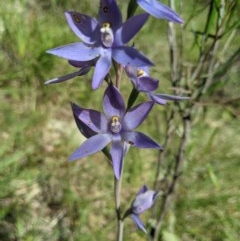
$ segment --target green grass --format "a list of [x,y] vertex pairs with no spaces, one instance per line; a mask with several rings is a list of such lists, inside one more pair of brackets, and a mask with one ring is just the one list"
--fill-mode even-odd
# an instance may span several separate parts
[[[104,88],[91,92],[90,86],[92,71],[87,76],[56,85],[44,86],[43,82],[72,70],[64,60],[45,54],[45,50],[67,43],[78,40],[67,26],[63,13],[67,9],[77,9],[93,15],[97,12],[95,4],[91,3],[93,7],[88,7],[89,1],[30,1],[19,0],[0,3],[0,137],[0,241],[18,241],[58,240],[79,241],[114,240],[116,225],[113,196],[113,174],[104,156],[100,153],[72,163],[66,161],[69,154],[79,146],[83,139],[74,123],[69,103],[73,101],[89,108],[101,109],[101,101]],[[239,222],[240,217],[239,160],[240,153],[239,149],[240,135],[238,105],[230,105],[231,112],[220,104],[216,106],[216,98],[220,98],[221,92],[217,95],[204,97],[209,106],[206,113],[204,108],[199,107],[188,144],[184,169],[174,200],[166,219],[164,227],[163,240],[230,241],[238,240],[240,227]],[[136,37],[137,47],[143,50],[149,57],[154,59],[158,67],[154,67],[153,73],[161,79],[161,92],[169,92],[169,54],[167,49],[166,24],[151,19],[143,31],[146,35]],[[154,179],[157,151],[131,149],[126,159],[123,183],[123,207],[127,207],[140,186],[145,183],[151,186]],[[156,115],[164,115],[164,107],[157,107],[142,128],[160,142],[164,141],[162,136],[164,125],[157,128],[154,124]],[[226,97],[237,97],[240,89],[238,83],[239,69],[235,68],[229,73],[229,81],[223,86]],[[125,240],[146,240],[145,235],[137,231],[130,219],[126,221]],[[185,52],[189,61],[194,57],[197,51],[193,48],[192,54]],[[122,89],[127,93],[129,84],[125,79]],[[144,222],[150,216],[150,212],[143,215]],[[178,138],[178,126],[176,126],[174,137]],[[186,39],[190,42],[191,38],[190,32]],[[229,113],[235,113],[234,119]],[[150,50],[146,43],[151,43]],[[184,16],[189,13],[185,9]],[[192,22],[196,25],[201,23]]]

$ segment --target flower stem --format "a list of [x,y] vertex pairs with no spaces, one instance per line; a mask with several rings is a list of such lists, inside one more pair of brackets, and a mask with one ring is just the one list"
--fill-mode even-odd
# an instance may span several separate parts
[[120,89],[120,84],[122,79],[123,67],[122,65],[118,65],[116,76],[116,88]]
[[118,230],[117,241],[122,241],[123,239],[123,235],[124,221],[122,220],[118,220]]
[[137,98],[139,94],[139,92],[134,88],[133,88],[131,93],[130,94],[129,99],[128,97],[127,110],[128,110],[132,107]]
[[124,223],[122,218],[121,217],[120,203],[121,203],[120,197],[121,191],[121,183],[122,179],[121,176],[119,180],[118,181],[115,177],[114,189],[115,199],[115,205],[117,220],[118,223],[117,238],[116,240],[118,241],[122,241],[123,239],[123,225]]

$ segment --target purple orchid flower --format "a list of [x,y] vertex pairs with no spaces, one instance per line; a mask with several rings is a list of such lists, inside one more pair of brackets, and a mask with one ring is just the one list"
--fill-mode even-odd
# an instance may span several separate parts
[[89,137],[69,158],[70,161],[82,158],[100,151],[111,142],[110,154],[112,159],[112,164],[115,176],[118,180],[120,178],[122,170],[122,162],[128,145],[129,145],[141,148],[147,148],[162,149],[162,147],[154,141],[151,138],[140,132],[134,131],[146,118],[154,105],[153,101],[144,102],[134,107],[126,112],[126,109],[123,98],[117,88],[112,85],[109,85],[104,94],[103,101],[103,106],[104,114],[98,111],[94,110],[82,108],[72,103],[72,107],[75,118],[79,118],[78,125],[81,132],[85,133],[85,136]]
[[183,22],[182,18],[173,10],[169,7],[167,5],[163,4],[156,0],[136,0],[139,6],[148,13],[156,18],[161,19],[166,19],[166,20],[182,24]]
[[148,190],[147,186],[143,185],[141,188],[138,192],[134,200],[131,205],[130,209],[128,211],[129,215],[130,213],[133,220],[138,227],[140,229],[146,233],[147,232],[145,227],[142,221],[139,216],[142,213],[151,207],[154,203],[158,195],[158,193],[157,192],[152,190]]
[[[98,19],[73,11],[69,11],[65,13],[68,24],[73,31],[83,42],[79,42],[73,43],[46,51],[48,53],[73,61],[87,62],[92,60],[96,60],[95,69],[92,81],[92,88],[95,89],[99,88],[105,77],[109,71],[112,63],[112,58],[118,63],[124,66],[128,64],[135,66],[149,66],[154,64],[141,53],[132,47],[125,46],[125,44],[129,42],[142,27],[147,20],[149,15],[145,13],[131,17],[124,23],[122,23],[122,16],[115,0],[100,0],[100,7],[98,17]],[[69,78],[68,77],[62,78],[64,79]],[[77,75],[78,73],[72,74]]]
[[141,92],[145,92],[149,98],[150,99],[156,102],[157,104],[164,105],[167,103],[167,100],[175,101],[178,100],[186,100],[190,98],[182,96],[177,96],[165,94],[163,94],[152,92],[154,91],[158,88],[159,82],[158,80],[153,78],[149,76],[149,68],[145,66],[140,68],[138,67],[128,65],[128,66],[125,67],[125,70],[132,83],[137,91]]

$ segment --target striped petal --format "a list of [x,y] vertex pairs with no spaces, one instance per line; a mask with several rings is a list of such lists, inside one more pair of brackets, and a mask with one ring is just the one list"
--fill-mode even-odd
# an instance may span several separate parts
[[106,145],[108,145],[111,140],[111,136],[108,134],[100,134],[93,136],[86,140],[79,148],[75,150],[71,156],[69,157],[69,161],[74,161],[74,160],[82,158],[98,152],[102,150]]
[[100,32],[98,23],[96,19],[91,17],[84,14],[79,13],[74,11],[67,11],[69,12],[65,12],[65,15],[68,23],[73,32],[85,43],[88,44],[92,44],[96,43],[97,38],[97,34]]
[[153,64],[150,60],[137,50],[132,47],[124,46],[120,46],[118,47],[113,47],[112,50],[112,56],[115,61],[119,63],[125,67],[128,65],[131,65],[139,67],[146,66],[152,66]]
[[139,126],[146,118],[151,110],[154,104],[154,101],[147,101],[149,102],[144,102],[137,105],[131,109],[127,112],[124,118],[123,127],[126,130],[132,130]]
[[92,60],[96,58],[100,55],[101,47],[89,47],[84,44],[80,42],[75,42],[77,43],[74,43],[58,47],[47,51],[47,53],[70,60],[79,61],[87,61]]
[[105,51],[105,54],[103,55],[98,59],[96,64],[94,73],[92,81],[92,87],[94,90],[99,88],[110,69],[112,61],[111,56],[111,52],[109,48],[109,51]]
[[141,148],[149,148],[158,149],[162,150],[163,148],[156,142],[152,139],[146,135],[140,132],[132,131],[128,131],[130,132],[123,132],[122,135],[122,139],[133,146]]
[[121,141],[121,136],[119,135],[113,135],[112,144],[110,152],[112,158],[112,162],[114,174],[117,180],[119,180],[121,176],[123,163],[124,149],[123,143]]
[[82,122],[86,125],[93,131],[97,133],[103,133],[107,132],[108,124],[106,117],[100,112],[95,110],[87,109],[82,108],[77,105],[73,103],[72,104],[72,110],[74,115]]
[[103,106],[104,112],[106,115],[108,119],[110,119],[114,116],[116,116],[120,118],[120,120],[122,119],[124,114],[125,114],[125,105],[124,100],[117,88],[112,85],[108,85],[110,86],[106,89],[103,100]]

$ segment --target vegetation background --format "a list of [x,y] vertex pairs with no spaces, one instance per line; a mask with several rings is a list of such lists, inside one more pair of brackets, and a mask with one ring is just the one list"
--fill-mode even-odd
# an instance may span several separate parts
[[[104,87],[96,91],[90,91],[92,71],[86,76],[55,85],[45,86],[44,81],[74,71],[65,60],[54,57],[44,52],[49,49],[78,40],[67,24],[63,12],[67,10],[74,10],[96,16],[98,8],[98,1],[29,0],[11,0],[0,2],[0,161],[0,241],[40,241],[44,240],[75,241],[114,240],[116,227],[113,196],[113,175],[103,154],[99,154],[68,164],[67,157],[85,140],[77,129],[73,118],[69,102],[73,101],[88,108],[101,109],[101,101]],[[164,241],[192,240],[201,241],[237,241],[240,236],[240,187],[239,183],[240,167],[240,144],[239,95],[240,58],[238,54],[233,63],[224,72],[214,90],[207,92],[197,104],[198,108],[192,123],[192,129],[185,153],[185,161],[182,174],[172,202],[168,209],[160,239]],[[170,82],[170,60],[167,33],[167,22],[151,18],[133,42],[156,63],[151,75],[161,80],[160,92],[171,93]],[[123,207],[127,207],[137,191],[144,183],[151,187],[154,181],[158,152],[132,149],[126,159],[123,182]],[[212,1],[184,0],[176,8],[182,17],[187,20],[194,10],[196,15],[185,30],[185,66],[192,67],[197,54],[198,48],[194,33],[199,29],[204,28],[205,10]],[[163,117],[166,109],[172,107],[170,104],[162,107],[158,106],[143,125],[142,129],[161,143],[164,130]],[[126,240],[146,240],[146,236],[138,230],[129,218],[126,222],[125,235]],[[226,52],[230,53],[239,47],[239,24],[236,28],[237,33]],[[125,78],[122,84],[122,90],[127,97],[130,90],[130,82]],[[182,130],[175,122],[173,135],[177,139]],[[233,12],[239,20],[239,1],[229,0],[229,2],[236,2],[238,11]],[[150,216],[150,212],[141,216],[146,223]],[[121,7],[126,10],[126,1],[119,1]],[[226,56],[218,56],[224,64]]]

